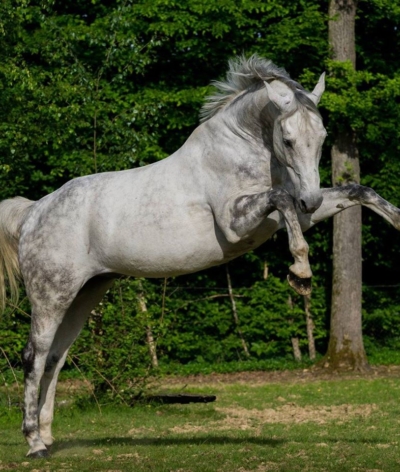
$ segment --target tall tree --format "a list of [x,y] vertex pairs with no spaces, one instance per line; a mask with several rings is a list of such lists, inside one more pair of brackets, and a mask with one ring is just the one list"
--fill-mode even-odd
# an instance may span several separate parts
[[[340,213],[334,217],[333,234],[333,277],[330,337],[326,359],[329,367],[335,369],[344,369],[353,368],[359,370],[365,369],[368,364],[363,344],[361,310],[362,297],[361,216],[361,206],[355,206]],[[355,21],[357,4],[357,0],[330,0],[329,9],[329,41],[333,60],[342,62],[349,61],[354,69],[356,68],[355,30]],[[334,186],[360,182],[360,173],[359,154],[356,141],[356,134],[353,129],[345,124],[338,124],[331,152],[332,164],[332,178]]]

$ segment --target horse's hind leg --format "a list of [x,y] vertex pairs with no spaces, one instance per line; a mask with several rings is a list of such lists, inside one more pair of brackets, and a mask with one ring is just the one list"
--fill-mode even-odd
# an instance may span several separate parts
[[40,436],[44,444],[48,447],[53,443],[53,439],[51,431],[51,426],[53,418],[55,395],[58,375],[65,362],[70,347],[79,334],[92,309],[100,302],[103,296],[113,283],[113,279],[107,279],[99,277],[95,277],[87,282],[81,290],[71,305],[58,329],[47,357],[43,376],[40,385],[39,410],[39,426]]
[[[23,352],[24,375],[25,379],[24,408],[24,415],[22,430],[30,448],[28,455],[32,457],[45,457],[47,453],[47,448],[40,435],[39,424],[39,403],[39,386],[42,379],[50,352],[58,330],[82,286],[82,280],[71,271],[64,267],[63,272],[52,271],[52,276],[44,271],[31,273],[27,269],[24,276],[28,294],[32,304],[32,311],[31,330],[28,343]],[[44,381],[44,392],[46,389],[46,382]],[[42,394],[47,397],[46,393]]]
[[38,418],[38,389],[45,368],[46,360],[58,328],[68,307],[57,308],[53,304],[51,315],[47,310],[35,306],[32,311],[32,319],[31,330],[28,343],[23,352],[23,358],[25,385],[24,398],[24,416],[22,426],[23,433],[30,447],[28,456],[35,457],[44,457],[48,454],[46,447],[40,436]]

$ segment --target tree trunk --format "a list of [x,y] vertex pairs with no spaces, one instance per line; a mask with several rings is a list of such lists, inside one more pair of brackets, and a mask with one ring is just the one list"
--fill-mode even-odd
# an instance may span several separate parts
[[232,309],[233,318],[235,323],[237,332],[241,341],[242,347],[246,357],[251,357],[245,340],[242,332],[240,328],[240,323],[239,318],[237,312],[236,303],[233,292],[228,263],[225,267],[226,269],[227,281],[228,287],[228,291],[231,303]]
[[301,352],[299,344],[299,338],[297,337],[292,337],[291,339],[293,351],[293,353],[295,361],[300,362],[301,362],[302,358]]
[[357,0],[330,0],[329,7],[329,19],[330,17],[328,34],[329,38],[329,43],[331,50],[331,59],[338,61],[351,61],[355,69],[356,67],[355,31],[355,20],[357,4]]
[[[347,369],[365,370],[368,365],[362,338],[361,309],[361,294],[362,275],[361,258],[361,206],[356,206],[342,212],[334,217],[333,241],[333,277],[330,336],[328,351],[324,360],[324,365],[334,370]],[[354,68],[356,63],[355,42],[355,28],[356,0],[330,0],[329,13],[329,40],[333,59],[339,61],[351,61]],[[356,144],[356,137],[354,131],[350,129],[338,129],[331,152],[332,162],[332,177],[334,186],[360,182],[360,171],[358,150]]]
[[306,295],[303,297],[304,301],[304,307],[306,318],[307,335],[308,341],[309,356],[310,360],[315,360],[316,356],[315,342],[313,333],[315,326],[312,317],[310,308],[311,302],[311,295]]
[[269,274],[269,270],[268,265],[266,261],[264,261],[263,270],[263,279],[266,280],[267,280]]
[[[292,336],[291,339],[292,346],[294,359],[298,362],[301,362],[302,358],[301,350],[300,349],[299,338],[296,336]],[[290,312],[293,312],[294,307],[294,303],[291,295],[289,295],[288,298],[287,302]],[[289,318],[289,323],[291,326],[294,322],[294,320],[293,319]]]
[[[146,325],[146,339],[148,347],[152,365],[154,368],[158,368],[158,358],[157,354],[156,345],[151,327],[148,322]],[[137,299],[139,307],[141,312],[148,316],[148,312],[146,303],[143,291],[141,287],[137,295]]]

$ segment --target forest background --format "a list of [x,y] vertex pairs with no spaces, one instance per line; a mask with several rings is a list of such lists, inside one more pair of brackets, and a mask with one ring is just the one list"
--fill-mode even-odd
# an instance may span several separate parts
[[[331,186],[330,149],[334,132],[341,127],[350,127],[357,132],[362,184],[373,187],[384,198],[400,207],[399,123],[400,119],[400,0],[359,0],[356,25],[357,72],[348,64],[331,61],[328,40],[328,1],[306,0],[137,0],[42,0],[2,0],[0,7],[0,199],[21,195],[31,199],[41,198],[75,176],[125,169],[151,164],[172,154],[198,125],[198,113],[205,97],[211,92],[210,81],[224,78],[229,58],[256,53],[285,68],[295,80],[311,91],[323,70],[327,72],[327,89],[319,105],[328,133],[320,169],[323,186]],[[215,369],[273,365],[275,359],[293,359],[293,339],[297,339],[301,350],[306,354],[307,338],[303,301],[286,283],[287,268],[292,263],[284,230],[260,248],[224,266],[168,280],[119,279],[100,306],[90,316],[89,322],[68,356],[66,371],[71,375],[78,371],[107,387],[149,372],[156,354],[161,371],[198,371],[207,365]],[[400,349],[400,271],[398,265],[400,235],[377,215],[363,210],[363,326],[366,351],[382,360]],[[332,221],[324,222],[306,233],[314,276],[311,307],[317,351],[323,355],[327,349],[332,276]],[[9,304],[0,322],[0,368],[3,375],[9,367],[20,369],[20,354],[29,333],[29,304],[22,293],[18,307]]]

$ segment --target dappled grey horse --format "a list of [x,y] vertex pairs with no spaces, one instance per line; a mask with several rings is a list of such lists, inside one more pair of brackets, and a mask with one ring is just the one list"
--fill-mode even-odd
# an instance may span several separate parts
[[307,92],[284,71],[265,59],[253,56],[249,59],[240,58],[231,62],[226,81],[215,84],[219,91],[208,100],[202,111],[202,123],[179,150],[161,162],[137,169],[99,174],[74,179],[55,192],[35,202],[20,198],[3,201],[0,205],[0,302],[5,303],[5,280],[10,284],[11,295],[17,292],[16,280],[20,272],[32,307],[31,335],[23,353],[25,389],[23,432],[30,446],[29,457],[44,457],[53,441],[51,427],[57,378],[71,345],[78,335],[89,314],[119,274],[141,277],[166,277],[193,272],[226,262],[260,245],[281,228],[286,227],[294,262],[289,271],[289,283],[301,294],[310,292],[311,271],[308,261],[308,247],[301,232],[349,206],[361,204],[373,209],[400,230],[400,211],[368,188],[353,185],[321,190],[318,168],[322,145],[326,134],[317,106],[324,89],[324,74],[312,92]]

